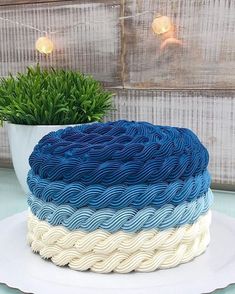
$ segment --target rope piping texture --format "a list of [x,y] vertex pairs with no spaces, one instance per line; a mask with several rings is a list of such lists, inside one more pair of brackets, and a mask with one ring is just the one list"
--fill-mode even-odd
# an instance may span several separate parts
[[28,241],[33,251],[37,252],[44,258],[49,258],[56,264],[61,266],[66,265],[73,269],[82,271],[89,270],[102,273],[114,272],[125,273],[133,271],[147,272],[162,268],[169,268],[188,261],[204,252],[210,240],[209,228],[211,219],[210,207],[213,201],[213,195],[210,189],[210,176],[207,170],[209,156],[206,149],[192,131],[182,128],[155,126],[145,122],[115,121],[117,122],[87,124],[50,133],[41,139],[34,149],[29,159],[31,169],[27,180],[31,193],[28,198],[28,204],[30,209],[28,223]]
[[179,228],[160,232],[155,230],[143,231],[137,234],[132,234],[120,232],[113,234],[108,233],[102,230],[98,230],[91,233],[85,233],[81,231],[70,232],[62,227],[53,227],[45,222],[38,219],[30,213],[28,220],[28,241],[33,251],[38,253],[45,259],[51,258],[52,262],[60,266],[68,265],[72,269],[83,271],[88,270],[101,273],[107,273],[113,271],[120,273],[127,273],[132,271],[149,272],[157,269],[161,269],[173,267],[181,263],[187,262],[204,252],[210,241],[209,227],[211,219],[210,211],[207,215],[201,216],[197,222],[192,225],[186,225]]
[[[201,216],[198,221],[191,225],[185,225],[178,228],[170,229],[162,231],[152,230],[142,231],[138,233],[128,233],[121,231],[114,233],[113,234],[103,230],[96,230],[92,232],[86,232],[79,230],[72,232],[66,229],[62,226],[57,226],[55,227],[50,225],[46,222],[40,220],[31,213],[29,213],[28,220],[28,242],[38,241],[38,245],[40,245],[39,240],[43,246],[50,246],[54,248],[58,247],[62,250],[76,248],[81,253],[86,253],[91,252],[98,253],[109,254],[115,251],[130,253],[133,253],[137,251],[168,250],[172,249],[181,243],[189,243],[200,234],[208,230],[211,222],[211,213],[210,211],[205,215]],[[41,250],[39,246],[37,250]]]
[[58,205],[64,204],[68,204],[74,208],[80,208],[86,206],[95,209],[109,208],[118,209],[129,207],[141,209],[147,206],[151,206],[157,209],[166,204],[171,204],[175,206],[185,201],[192,201],[200,197],[208,191],[210,184],[210,175],[206,169],[203,173],[185,180],[178,180],[170,183],[162,182],[150,185],[144,184],[140,184],[128,186],[120,184],[108,187],[101,185],[94,185],[86,186],[80,183],[65,183],[61,181],[51,182],[46,179],[42,179],[31,171],[29,172],[27,181],[31,192],[33,195],[45,202],[51,202]]
[[70,128],[51,133],[42,138],[34,150],[30,157],[29,162],[34,174],[38,175],[42,178],[52,181],[62,180],[67,183],[71,183],[77,181],[85,185],[98,184],[106,185],[147,183],[149,184],[164,181],[172,182],[179,179],[184,180],[201,173],[205,170],[208,164],[209,157],[206,149],[200,142],[196,135],[188,129],[156,126],[143,122],[138,122],[116,121],[118,122],[98,123]]
[[213,201],[213,195],[211,190],[208,190],[208,192],[199,198],[191,202],[184,202],[177,206],[169,204],[157,209],[151,207],[147,207],[140,210],[128,207],[118,210],[107,208],[96,210],[86,207],[77,210],[68,205],[60,205],[58,206],[52,203],[44,202],[31,194],[28,198],[28,204],[33,214],[41,220],[47,221],[50,225],[55,226],[61,225],[70,230],[73,231],[78,229],[89,232],[99,229],[105,230],[111,233],[121,230],[125,232],[138,232],[142,230],[158,229],[163,230],[170,228],[178,227],[185,224],[192,224],[203,214],[207,213]]

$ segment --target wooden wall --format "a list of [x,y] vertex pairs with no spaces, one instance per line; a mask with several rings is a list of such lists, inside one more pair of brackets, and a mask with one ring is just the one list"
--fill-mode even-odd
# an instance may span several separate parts
[[[135,15],[139,13],[150,12],[136,17],[125,20],[125,38],[127,41],[125,57],[126,55],[125,85],[131,87],[150,88],[195,88],[200,89],[223,88],[231,88],[235,89],[235,1],[219,0],[147,0],[135,1],[127,0],[125,7],[125,15]],[[153,16],[152,12],[159,12],[170,17],[176,26],[178,39],[182,42],[182,46],[171,45],[165,48],[165,50],[160,50],[160,39],[153,34],[151,27]]]
[[[0,75],[5,76],[10,72],[14,74],[20,71],[24,71],[26,66],[34,64],[38,62],[43,66],[50,66],[77,69],[85,73],[91,73],[96,78],[104,82],[105,85],[110,85],[115,86],[121,84],[120,75],[120,54],[121,49],[120,38],[120,25],[118,19],[120,12],[120,6],[119,1],[62,1],[57,3],[49,3],[29,5],[5,6],[0,7],[0,35],[2,40],[0,42]],[[35,50],[35,43],[38,38],[45,35],[44,31],[49,33],[48,34],[55,44],[55,49],[51,55],[42,55]],[[38,29],[34,31],[31,27]]]
[[[114,119],[123,118],[149,121],[158,124],[174,125],[188,127],[196,132],[210,151],[211,157],[210,168],[214,183],[233,187],[235,183],[235,61],[235,0],[84,0],[80,1],[42,0],[1,0],[0,5],[0,76],[6,76],[10,72],[14,74],[25,70],[26,66],[38,63],[45,67],[50,66],[77,69],[92,75],[115,92],[114,103],[117,111],[110,114],[106,119]],[[173,21],[177,30],[177,38],[183,42],[181,46],[169,45],[164,50],[160,50],[161,42],[152,32],[151,25],[155,13],[169,16]],[[35,51],[35,40],[43,35],[46,30],[55,44],[55,49],[51,55],[44,56]],[[9,164],[10,156],[5,127],[0,132],[0,165]]]
[[[0,32],[1,36],[0,49],[0,75],[6,75],[10,72],[14,73],[24,70],[26,66],[40,62],[42,65],[76,69],[92,74],[107,86],[116,86],[132,88],[168,88],[183,89],[187,88],[206,89],[235,89],[235,1],[229,0],[117,0],[50,1],[46,3],[26,4],[19,5],[28,1],[5,0],[1,1],[0,16]],[[169,46],[160,51],[160,39],[153,34],[151,24],[155,13],[159,13],[169,16],[176,26],[178,39],[182,41],[182,46]],[[55,42],[55,50],[51,55],[43,56],[35,51],[35,41],[45,33],[31,29],[32,26],[42,31],[47,31],[50,37]],[[14,3],[18,3],[18,5],[2,5]],[[30,2],[46,2],[44,1],[34,1]],[[26,25],[21,27],[20,23]]]

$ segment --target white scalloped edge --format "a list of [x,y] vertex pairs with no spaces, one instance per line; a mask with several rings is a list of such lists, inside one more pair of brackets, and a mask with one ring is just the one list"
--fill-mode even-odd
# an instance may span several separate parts
[[[88,283],[87,287],[77,284],[76,286],[72,285],[60,284],[60,273],[57,266],[50,267],[52,274],[58,275],[58,283],[49,280],[43,282],[32,276],[25,266],[22,259],[9,259],[10,248],[22,243],[22,239],[18,238],[17,233],[26,234],[26,221],[27,211],[24,212],[16,214],[1,221],[0,226],[1,241],[0,248],[0,282],[7,285],[12,288],[18,289],[24,292],[29,293],[42,294],[40,293],[63,294],[67,290],[71,294],[103,294],[109,294],[115,290],[115,293],[132,294],[136,293],[143,294],[153,293],[157,291],[165,294],[172,293],[172,286],[165,284],[157,287],[149,284],[139,287],[138,283],[140,279],[147,280],[146,277],[160,280],[161,276],[160,271],[147,274],[110,274],[106,275],[100,274],[75,272],[77,277],[88,278],[92,281],[92,285]],[[223,257],[220,252],[213,251],[211,247],[208,248],[207,253],[211,259],[216,259],[216,267],[212,264],[207,264],[211,268],[211,272],[206,272],[202,262],[205,261],[205,256],[198,257],[192,262],[178,267],[174,269],[166,270],[170,281],[173,276],[177,277],[174,285],[174,292],[195,294],[198,293],[209,293],[217,289],[221,289],[235,282],[235,260],[233,243],[235,243],[235,219],[229,217],[217,212],[213,212],[213,220],[212,241],[215,240],[220,243],[219,247],[226,243],[226,259],[231,255],[229,262],[225,266]],[[182,284],[182,273],[189,274],[189,268],[191,269],[192,275],[196,276],[194,285],[191,280]],[[127,286],[120,286],[119,282],[116,287],[113,283],[115,282],[114,275],[117,275]],[[47,266],[45,262],[36,255],[32,253],[32,262],[35,263],[43,262]],[[136,275],[136,286],[132,286],[128,285],[128,275],[132,280],[132,284]],[[232,232],[230,236],[226,235],[226,229],[219,232],[217,228],[221,226]],[[102,280],[111,282],[112,286],[107,287],[107,285],[100,287],[100,284],[103,284]],[[233,241],[228,248],[227,240],[228,236]],[[193,270],[200,267],[200,273],[201,277]],[[6,241],[11,238],[12,244],[9,248]],[[24,251],[31,249],[23,244]],[[20,224],[21,232],[16,230]],[[66,271],[74,273],[69,267]],[[180,277],[176,276],[179,271]],[[216,272],[220,266],[221,270]],[[61,275],[65,274],[63,269]],[[177,284],[177,278],[180,280]],[[98,286],[95,285],[98,280]],[[35,260],[35,256],[37,256],[37,260]]]

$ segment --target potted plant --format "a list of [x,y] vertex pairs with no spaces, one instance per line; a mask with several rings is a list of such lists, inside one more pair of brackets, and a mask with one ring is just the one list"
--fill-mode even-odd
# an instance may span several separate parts
[[0,79],[0,123],[7,122],[9,140],[13,164],[18,179],[23,189],[27,192],[28,188],[26,183],[26,179],[29,168],[28,158],[37,142],[45,135],[49,132],[64,128],[68,126],[94,122],[102,120],[103,116],[111,107],[111,93],[103,89],[99,82],[95,80],[91,77],[75,71],[67,71],[59,69],[41,69],[39,65],[35,67],[29,67],[25,73],[18,73],[16,77],[11,76]]

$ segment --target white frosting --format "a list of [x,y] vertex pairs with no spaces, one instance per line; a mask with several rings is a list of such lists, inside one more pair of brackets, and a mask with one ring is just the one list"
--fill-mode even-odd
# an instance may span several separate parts
[[210,240],[209,228],[211,220],[211,212],[209,211],[206,215],[202,216],[192,225],[185,225],[181,227],[162,231],[152,230],[142,231],[138,233],[128,233],[121,231],[112,234],[102,230],[97,230],[90,233],[78,230],[71,232],[61,226],[51,226],[46,221],[41,221],[31,213],[29,213],[28,224],[28,241],[33,251],[37,252],[44,258],[50,258],[57,265],[62,266],[67,265],[73,269],[83,271],[89,269],[96,272],[105,273],[113,271],[121,273],[127,273],[133,271],[149,272],[157,269],[173,267],[181,263],[187,262],[204,252]]

